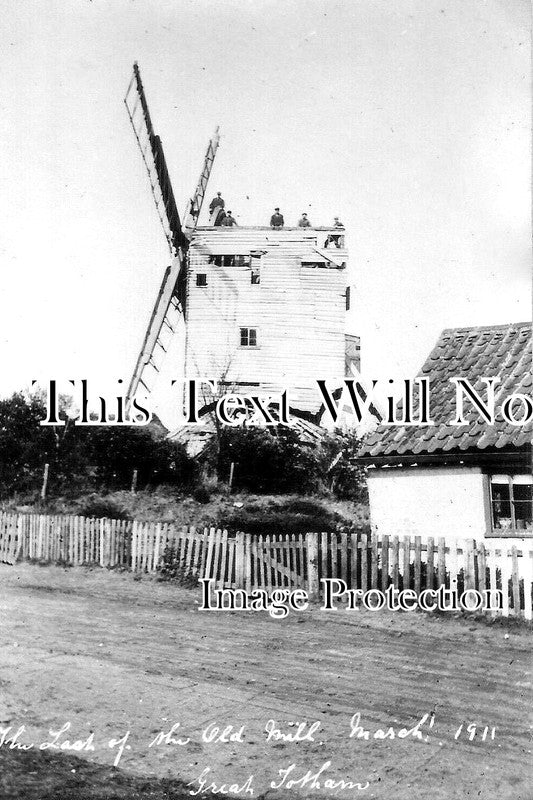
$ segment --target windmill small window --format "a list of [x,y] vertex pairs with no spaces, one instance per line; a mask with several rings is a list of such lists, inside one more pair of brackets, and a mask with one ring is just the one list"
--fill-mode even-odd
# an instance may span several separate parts
[[325,260],[321,261],[302,260],[301,263],[302,267],[311,269],[326,268],[328,265]]
[[205,273],[197,273],[196,276],[196,286],[199,287],[206,287],[207,285],[207,274]]
[[351,291],[351,287],[347,285],[346,290],[345,298],[346,300],[346,311],[350,311]]
[[264,253],[263,251],[252,251],[250,255],[251,279],[251,284],[256,285],[260,284],[261,272],[261,258]]
[[240,347],[257,347],[257,328],[240,327]]

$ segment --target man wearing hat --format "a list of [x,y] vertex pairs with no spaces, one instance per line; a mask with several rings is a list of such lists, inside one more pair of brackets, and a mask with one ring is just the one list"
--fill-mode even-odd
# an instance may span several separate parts
[[270,224],[271,228],[282,228],[284,225],[284,216],[280,213],[280,209],[276,206],[275,212],[271,217]]
[[214,198],[212,200],[209,207],[210,214],[212,214],[215,208],[218,207],[224,208],[225,204],[225,202],[221,196],[221,192],[217,192],[217,196]]
[[307,214],[304,212],[301,217],[298,223],[298,226],[301,227],[305,228],[307,227],[311,227],[311,223],[309,219],[307,218]]
[[222,226],[227,226],[232,227],[230,226],[238,225],[237,224],[236,220],[232,217],[232,212],[228,210],[226,213],[226,215],[223,219],[221,223]]
[[[331,242],[335,247],[340,248],[341,246],[341,234],[329,234],[327,238],[325,244],[326,248]],[[334,221],[333,228],[340,228],[345,229],[343,224],[338,217],[334,217]]]

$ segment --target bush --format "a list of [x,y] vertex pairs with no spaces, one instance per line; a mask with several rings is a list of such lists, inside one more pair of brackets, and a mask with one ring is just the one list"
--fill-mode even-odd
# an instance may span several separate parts
[[158,579],[162,581],[171,581],[185,588],[196,588],[198,585],[198,579],[193,575],[186,572],[184,568],[180,563],[179,554],[171,545],[165,549],[160,563],[157,567]]
[[217,471],[220,480],[227,482],[231,463],[235,464],[233,483],[233,488],[259,493],[309,492],[316,491],[320,484],[320,460],[317,450],[300,443],[296,431],[280,426],[274,429],[252,428],[225,428],[220,432]]
[[97,489],[121,489],[130,487],[134,468],[138,470],[138,488],[166,483],[185,487],[191,484],[195,476],[195,466],[182,445],[166,440],[166,429],[154,419],[148,426],[78,426],[71,417],[71,400],[65,396],[59,399],[59,424],[43,426],[39,424],[47,416],[44,395],[16,393],[9,398],[0,401],[0,495],[6,497],[17,491],[27,494],[37,493],[42,485],[44,465],[49,464],[48,494]]
[[344,518],[334,511],[326,507],[318,500],[294,498],[283,499],[265,498],[264,502],[258,500],[245,503],[242,508],[233,508],[223,514],[219,524],[223,527],[233,530],[241,530],[247,533],[256,534],[262,533],[277,534],[289,534],[316,531],[334,530],[345,522]]
[[89,428],[90,434],[87,444],[88,459],[92,465],[96,482],[108,488],[129,488],[134,468],[138,470],[138,488],[167,483],[188,485],[193,478],[194,466],[181,445],[161,437],[156,438],[148,427],[120,427],[116,426],[100,427]]
[[366,480],[366,468],[359,462],[358,453],[360,446],[360,441],[353,432],[337,432],[325,437],[321,445],[323,470],[328,488],[337,498],[367,503],[368,495]]
[[87,499],[79,509],[78,514],[82,516],[115,519],[131,519],[131,517],[125,509],[114,499],[93,495]]
[[211,498],[211,494],[208,488],[203,484],[202,484],[193,489],[192,496],[194,500],[201,504],[205,504],[209,503]]

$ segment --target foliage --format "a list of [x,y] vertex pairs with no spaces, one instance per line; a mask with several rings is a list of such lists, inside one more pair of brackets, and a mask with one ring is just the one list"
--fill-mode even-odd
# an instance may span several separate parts
[[328,491],[340,499],[366,502],[367,497],[365,468],[358,461],[359,440],[353,432],[336,432],[326,436],[318,446],[302,444],[294,430],[280,426],[274,429],[252,428],[224,428],[220,431],[217,466],[218,476],[221,481],[228,482],[231,462],[235,465],[233,483],[234,489],[265,493],[297,492],[304,494]]
[[266,503],[258,499],[251,499],[241,504],[242,508],[229,508],[221,516],[219,525],[232,530],[239,530],[252,534],[267,533],[272,534],[303,533],[311,531],[333,530],[345,523],[345,519],[338,513],[325,505],[322,500],[294,497],[276,499]]
[[16,492],[38,491],[42,482],[44,466],[48,462],[50,478],[49,490],[56,493],[74,489],[78,492],[91,488],[130,488],[134,469],[138,469],[138,486],[153,486],[166,482],[184,486],[194,478],[194,466],[181,445],[168,441],[161,432],[150,427],[120,426],[78,426],[69,415],[69,398],[60,397],[59,414],[61,424],[41,426],[40,422],[46,417],[46,407],[43,397],[38,394],[25,395],[19,392],[0,402],[0,494],[6,498]]
[[192,492],[192,496],[196,502],[202,504],[208,504],[211,498],[211,494],[208,488],[202,483],[194,488]]
[[187,484],[192,479],[193,465],[182,446],[163,438],[156,439],[147,427],[97,426],[85,429],[89,434],[87,438],[86,458],[91,465],[96,484],[110,488],[119,488],[131,485],[133,469],[138,469],[138,486],[156,485],[164,483],[174,483]]
[[28,398],[18,391],[9,398],[0,400],[0,486],[3,494],[9,494],[16,489],[23,491],[34,486],[37,474],[41,478],[45,463],[56,464],[60,450],[61,440],[53,428],[40,426],[40,422],[45,416],[45,407],[41,398],[35,395]]
[[[5,498],[14,495],[35,500],[42,483],[44,465],[48,462],[50,475],[48,496],[79,497],[89,494],[77,513],[121,517],[125,508],[95,499],[94,491],[104,495],[109,491],[126,490],[131,487],[133,469],[137,470],[137,486],[139,490],[166,485],[191,494],[196,503],[207,506],[219,495],[217,479],[227,488],[232,462],[234,466],[232,490],[265,494],[329,494],[337,498],[362,503],[366,502],[365,472],[357,457],[359,442],[354,434],[337,432],[325,437],[319,445],[301,444],[295,430],[281,426],[274,428],[222,427],[217,432],[217,446],[211,450],[204,468],[208,472],[201,477],[198,466],[187,455],[183,445],[167,440],[162,425],[134,426],[80,426],[74,424],[68,398],[60,397],[59,412],[62,425],[40,426],[46,415],[44,397],[17,393],[0,402],[0,496]],[[292,530],[309,529],[310,519],[316,519],[312,529],[331,527],[316,509],[284,508],[285,522]],[[248,509],[241,520],[236,512],[228,517],[228,523],[254,530],[261,521],[252,519],[255,512]],[[273,508],[270,517],[272,526],[281,528],[283,520]]]
[[77,514],[81,516],[114,519],[131,519],[131,516],[125,508],[113,497],[103,497],[96,494],[93,494],[86,498],[77,510]]
[[366,503],[368,499],[365,468],[358,459],[358,452],[360,448],[360,442],[355,433],[338,431],[324,438],[321,446],[323,463],[327,486],[334,495],[340,499]]
[[315,491],[320,483],[320,456],[317,450],[300,443],[296,431],[280,426],[274,429],[252,428],[225,428],[220,432],[217,468],[219,479],[227,481],[229,476],[231,463],[235,463],[233,484],[234,488],[263,493],[298,492],[303,493]]
[[198,585],[198,579],[193,575],[186,571],[181,562],[180,554],[171,546],[165,548],[160,564],[157,567],[159,580],[166,581],[171,581],[185,588],[196,588]]

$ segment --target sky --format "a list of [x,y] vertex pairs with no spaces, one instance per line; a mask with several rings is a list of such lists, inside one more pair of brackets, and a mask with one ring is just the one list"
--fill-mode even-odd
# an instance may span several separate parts
[[3,6],[0,103],[0,138],[3,148],[0,242],[3,288],[0,300],[1,397],[30,385],[32,379],[88,378],[98,389],[129,380],[169,254],[123,102],[135,59],[139,63],[156,132],[161,136],[180,212],[196,185],[206,145],[216,125],[220,125],[221,141],[207,194],[221,190],[240,225],[267,224],[274,206],[280,206],[289,225],[305,210],[314,224],[327,225],[338,215],[346,225],[353,303],[346,329],[361,336],[363,372],[370,378],[414,376],[443,328],[527,320],[531,317],[530,104],[530,3],[520,0],[200,0],[12,0]]

